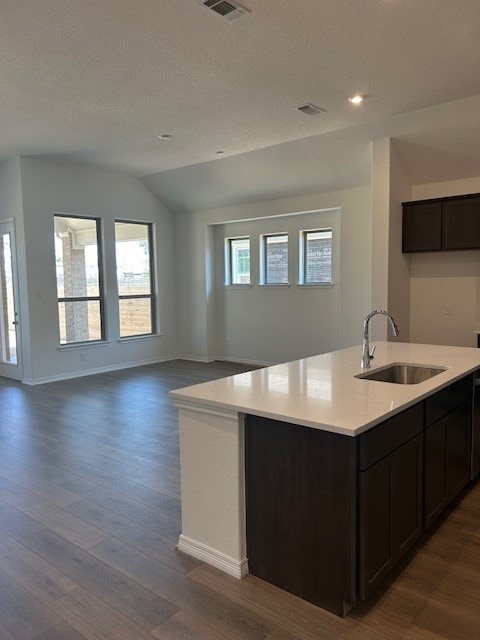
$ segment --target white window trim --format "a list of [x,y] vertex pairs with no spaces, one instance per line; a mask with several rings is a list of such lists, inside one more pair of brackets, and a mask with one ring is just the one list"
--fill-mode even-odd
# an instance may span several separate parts
[[[307,229],[303,229],[299,231],[299,257],[298,274],[299,276],[297,286],[302,287],[330,288],[335,286],[334,271],[334,230],[332,225],[328,227]],[[308,283],[305,281],[306,277],[306,262],[305,239],[307,233],[316,232],[321,232],[323,231],[330,231],[332,235],[331,279],[329,282],[314,282]]]
[[237,240],[248,239],[249,245],[250,268],[251,266],[251,236],[243,234],[236,236],[229,236],[224,239],[224,286],[229,289],[242,288],[250,288],[253,286],[251,281],[252,279],[251,267],[249,275],[250,281],[249,283],[232,283],[233,276],[232,273],[232,261],[231,240]]
[[296,284],[296,286],[301,289],[328,289],[333,288],[337,284],[336,282],[324,283],[300,283],[300,282]]
[[98,341],[79,342],[67,344],[63,344],[57,347],[57,350],[61,352],[63,351],[67,351],[82,350],[87,349],[107,346],[111,344],[111,340],[96,340]]
[[224,286],[226,290],[246,290],[251,289],[253,288],[253,284],[241,283],[237,283],[239,284],[225,284]]
[[[152,316],[151,321],[151,333],[131,336],[120,336],[117,340],[118,343],[125,341],[139,340],[158,337],[162,335],[160,329],[158,307],[158,300],[159,294],[158,289],[156,239],[156,230],[154,222],[141,220],[122,218],[115,218],[114,223],[114,235],[115,267],[117,262],[116,249],[117,242],[116,229],[116,223],[122,224],[141,225],[146,226],[148,231],[147,235],[149,242],[149,246],[150,258],[149,262],[150,280],[150,294],[143,297],[150,299],[150,307]],[[128,296],[119,294],[117,272],[115,268],[115,275],[117,287],[117,292],[116,296],[118,304],[118,312],[119,332],[120,330],[120,301],[134,298]]]
[[281,236],[287,236],[287,251],[288,253],[290,238],[288,232],[271,232],[271,233],[260,234],[260,280],[259,285],[262,287],[269,287],[286,288],[290,287],[290,276],[289,261],[287,257],[287,275],[288,281],[285,283],[270,283],[266,281],[266,245],[268,237]]
[[162,333],[154,333],[150,334],[145,334],[139,335],[129,336],[118,338],[116,342],[120,344],[124,344],[132,342],[142,341],[149,340],[154,340],[162,337]]
[[[98,269],[98,296],[85,296],[86,301],[93,300],[98,300],[100,317],[101,338],[96,340],[63,343],[59,341],[57,349],[61,351],[78,348],[101,346],[109,344],[107,329],[106,306],[105,267],[105,263],[104,256],[105,252],[103,219],[99,217],[92,215],[69,213],[54,211],[53,215],[54,225],[54,235],[55,233],[55,220],[63,218],[72,218],[95,221],[97,249]],[[59,305],[60,301],[67,303],[69,297],[60,298],[58,295],[58,283],[55,276],[55,282],[57,290],[57,318],[60,323]],[[56,259],[56,254],[54,251],[54,256]]]

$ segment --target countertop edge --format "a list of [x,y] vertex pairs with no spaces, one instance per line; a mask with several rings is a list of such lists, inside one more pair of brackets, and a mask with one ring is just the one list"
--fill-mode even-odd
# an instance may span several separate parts
[[[293,415],[265,410],[232,402],[223,402],[216,399],[199,397],[191,394],[190,387],[169,391],[169,395],[176,401],[193,406],[198,405],[205,408],[210,407],[214,410],[218,409],[248,415],[253,415],[265,418],[329,432],[350,437],[356,437],[416,404],[431,396],[480,368],[479,363],[461,369],[444,381],[418,394],[413,398],[391,409],[369,421],[350,427],[324,422],[311,420]],[[390,384],[385,382],[364,381],[368,384]],[[424,383],[417,385],[411,385],[416,388]],[[199,385],[191,385],[195,388]]]

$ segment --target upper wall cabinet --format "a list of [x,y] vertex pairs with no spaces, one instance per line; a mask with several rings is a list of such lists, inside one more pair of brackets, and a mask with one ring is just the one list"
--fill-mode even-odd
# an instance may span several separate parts
[[480,196],[475,196],[463,199],[445,201],[442,206],[442,241],[443,249],[472,249],[480,247]]
[[441,250],[442,232],[441,209],[441,203],[437,202],[431,203],[403,203],[403,252],[437,251]]
[[439,251],[446,250],[480,249],[480,194],[473,194],[437,199],[403,203],[403,252]]

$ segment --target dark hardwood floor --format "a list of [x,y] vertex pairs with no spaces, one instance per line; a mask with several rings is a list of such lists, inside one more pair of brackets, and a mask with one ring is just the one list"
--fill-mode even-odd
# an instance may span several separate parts
[[424,544],[414,550],[403,565],[369,601],[342,620],[250,575],[241,582],[177,552],[175,547],[181,525],[177,413],[167,393],[172,389],[240,372],[246,368],[229,363],[204,364],[178,361],[31,387],[0,378],[0,640],[226,640],[384,640],[473,640],[480,637],[480,484],[469,488]]

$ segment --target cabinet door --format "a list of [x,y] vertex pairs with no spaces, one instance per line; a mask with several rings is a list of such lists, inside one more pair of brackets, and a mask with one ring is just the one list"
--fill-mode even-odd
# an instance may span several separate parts
[[246,416],[246,485],[247,553],[250,573],[338,615],[345,615],[356,603],[356,537],[357,531],[356,438],[254,416]]
[[471,430],[471,401],[468,400],[428,428],[425,437],[425,528],[428,528],[441,513],[447,505],[461,490],[468,482],[470,475]]
[[428,528],[445,507],[448,501],[448,497],[446,471],[446,455],[447,447],[446,443],[447,429],[449,414],[436,422],[426,430],[425,439],[425,478],[424,501],[424,512],[425,528]]
[[447,487],[450,499],[453,499],[463,488],[469,480],[470,476],[471,431],[471,402],[469,401],[457,408],[453,413],[452,419],[447,425]]
[[480,248],[480,196],[455,200],[450,200],[443,203],[442,224],[442,241],[443,249],[471,249]]
[[365,599],[389,571],[419,537],[422,531],[422,495],[423,433],[408,442],[366,471],[360,472],[359,563],[360,597]]
[[404,204],[403,209],[403,252],[437,251],[441,250],[442,226],[441,202],[436,202],[432,203]]

